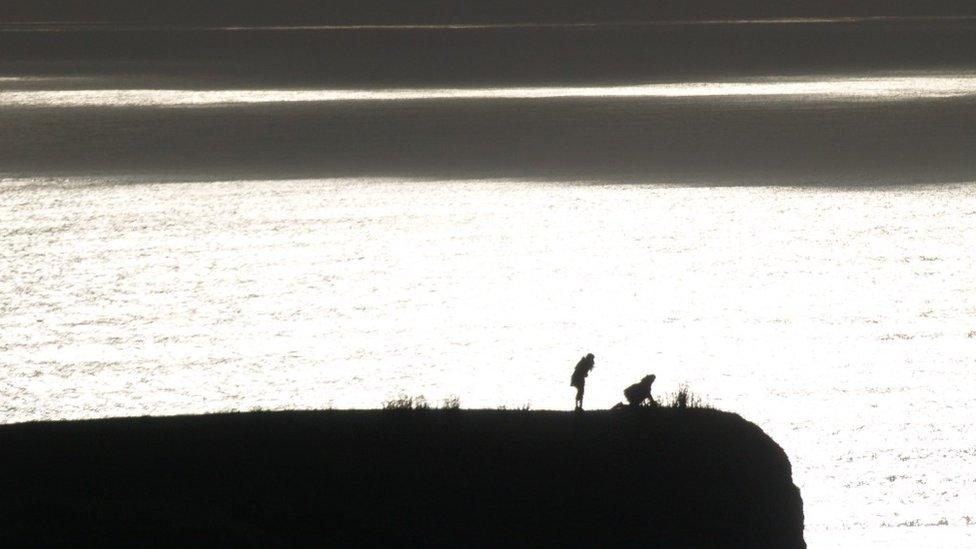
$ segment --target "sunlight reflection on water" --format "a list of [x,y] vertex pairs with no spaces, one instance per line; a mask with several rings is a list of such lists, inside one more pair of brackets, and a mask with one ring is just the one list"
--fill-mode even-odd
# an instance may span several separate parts
[[[542,99],[565,98],[699,98],[719,97],[808,98],[813,99],[883,101],[974,96],[976,92],[976,74],[960,73],[956,74],[888,75],[811,79],[769,78],[735,82],[662,83],[637,85],[570,87],[518,87],[431,89],[412,88],[380,90],[358,89],[258,89],[222,90],[150,89],[0,90],[0,106],[67,107],[97,106],[112,107],[147,107],[223,105],[268,103],[357,101],[363,102],[448,99]],[[9,83],[17,83],[17,78],[10,78]]]
[[423,182],[344,180],[164,184],[7,180],[0,182],[0,372],[4,423],[38,419],[181,413],[258,408],[374,407],[401,392],[438,401],[456,394],[464,407],[521,406],[568,409],[573,405],[568,375],[579,356],[592,350],[598,361],[587,388],[588,408],[605,408],[620,400],[622,388],[650,371],[658,375],[657,394],[673,390],[683,381],[717,407],[739,413],[767,430],[788,452],[804,497],[810,547],[858,547],[946,538],[945,548],[965,546],[976,511],[976,437],[971,432],[976,374],[976,274],[971,248],[976,236],[976,185],[853,190],[801,188],[697,188],[511,182]]

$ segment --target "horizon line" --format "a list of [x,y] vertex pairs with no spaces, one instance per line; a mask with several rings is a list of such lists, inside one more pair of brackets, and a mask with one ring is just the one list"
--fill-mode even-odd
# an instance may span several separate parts
[[976,15],[930,16],[880,16],[867,16],[715,19],[690,20],[686,19],[652,21],[560,22],[447,23],[370,24],[264,25],[199,25],[157,24],[129,21],[64,22],[58,21],[24,22],[0,24],[0,32],[42,33],[47,32],[85,32],[200,31],[223,32],[352,31],[443,30],[567,29],[698,26],[801,25],[839,24],[850,24],[880,22],[976,22]]

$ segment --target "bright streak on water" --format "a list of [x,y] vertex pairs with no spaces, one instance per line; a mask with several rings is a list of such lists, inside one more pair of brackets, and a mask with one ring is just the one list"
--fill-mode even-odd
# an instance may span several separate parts
[[667,83],[619,86],[425,89],[413,88],[375,90],[365,89],[264,89],[244,90],[127,89],[47,90],[0,90],[0,107],[82,107],[86,106],[151,107],[196,106],[300,102],[377,102],[450,99],[455,100],[585,98],[701,98],[722,97],[805,98],[816,99],[877,101],[976,96],[976,74],[950,75],[856,77],[815,80],[784,80],[768,79],[738,82]]
[[651,185],[590,185],[532,182],[436,182],[329,180],[164,184],[6,180],[0,184],[0,405],[3,421],[203,412],[257,408],[376,407],[396,394],[424,395],[434,403],[456,394],[464,407],[521,406],[570,409],[573,398],[568,375],[581,354],[594,351],[598,361],[587,387],[587,407],[604,409],[621,400],[621,389],[649,372],[657,374],[656,395],[686,382],[709,403],[758,423],[785,448],[803,494],[810,547],[973,547],[976,521],[976,257],[976,184],[849,190],[805,188],[669,188]]

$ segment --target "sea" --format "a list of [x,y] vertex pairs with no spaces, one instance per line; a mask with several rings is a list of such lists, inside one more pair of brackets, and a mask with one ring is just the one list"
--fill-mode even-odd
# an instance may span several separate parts
[[[927,24],[895,28],[901,39],[866,43],[876,28],[831,27],[798,35],[757,25],[758,46],[799,35],[813,69],[832,64],[817,47],[830,32],[855,45],[847,72],[701,78],[684,73],[665,81],[591,83],[616,57],[590,44],[625,40],[629,69],[691,64],[698,50],[683,48],[679,64],[650,50],[636,30],[579,30],[575,56],[589,73],[566,71],[555,40],[535,49],[472,31],[491,68],[468,67],[464,51],[433,30],[421,49],[398,29],[388,31],[393,50],[350,31],[340,39],[352,57],[328,56],[336,37],[319,44],[311,32],[247,34],[248,56],[212,33],[187,34],[194,48],[170,36],[167,49],[137,33],[105,35],[4,33],[13,54],[0,62],[0,423],[261,410],[377,408],[403,397],[473,409],[571,410],[575,392],[568,382],[576,361],[589,352],[597,357],[586,387],[585,408],[606,409],[623,400],[622,389],[650,373],[658,376],[652,392],[660,401],[684,387],[708,406],[735,413],[763,428],[786,451],[803,498],[807,541],[811,548],[976,548],[976,126],[976,72],[940,65],[931,70],[874,70],[892,58],[885,44],[901,44],[911,62],[914,39],[935,49],[918,63],[968,62],[967,50],[944,45],[973,36],[971,25],[948,34]],[[267,41],[318,44],[311,54],[280,65]],[[710,64],[738,68],[738,52],[709,37]],[[254,56],[264,67],[277,81],[256,80],[249,71]],[[771,74],[793,61],[742,64]],[[369,63],[390,51],[411,63]],[[543,69],[555,83],[518,81]],[[443,73],[442,61],[455,69],[431,87],[422,83]],[[315,79],[281,85],[316,66]],[[704,29],[686,39],[695,44],[719,31]],[[662,28],[654,38],[664,46],[675,34]],[[329,81],[333,69],[347,75],[341,86]],[[192,85],[172,74],[195,69]],[[228,57],[211,63],[198,48]],[[357,81],[367,69],[391,73]]]
[[707,405],[736,413],[760,426],[786,450],[803,498],[810,547],[966,547],[976,545],[976,437],[972,430],[976,376],[976,270],[971,248],[976,235],[976,185],[969,183],[870,188],[724,187],[501,180],[322,179],[161,183],[120,179],[6,179],[0,182],[0,406],[3,422],[280,409],[375,408],[401,396],[422,397],[433,406],[456,397],[463,408],[572,409],[574,392],[568,378],[579,356],[592,351],[597,363],[587,385],[586,408],[603,410],[622,400],[622,388],[651,372],[658,376],[653,392],[660,398],[684,385]]

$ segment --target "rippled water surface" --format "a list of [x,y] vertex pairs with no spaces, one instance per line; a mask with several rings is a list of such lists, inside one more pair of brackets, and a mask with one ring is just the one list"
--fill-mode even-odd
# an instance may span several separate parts
[[976,470],[976,437],[972,429],[976,380],[976,185],[872,189],[712,188],[519,182],[431,182],[376,180],[325,180],[155,184],[150,182],[3,180],[0,189],[0,405],[2,422],[268,408],[375,407],[403,392],[437,402],[456,394],[463,407],[571,408],[574,396],[567,379],[580,354],[595,352],[598,361],[587,387],[587,407],[605,409],[621,399],[621,388],[650,372],[658,376],[655,393],[671,392],[683,381],[714,406],[738,413],[765,428],[788,452],[803,494],[810,547],[976,547]]

